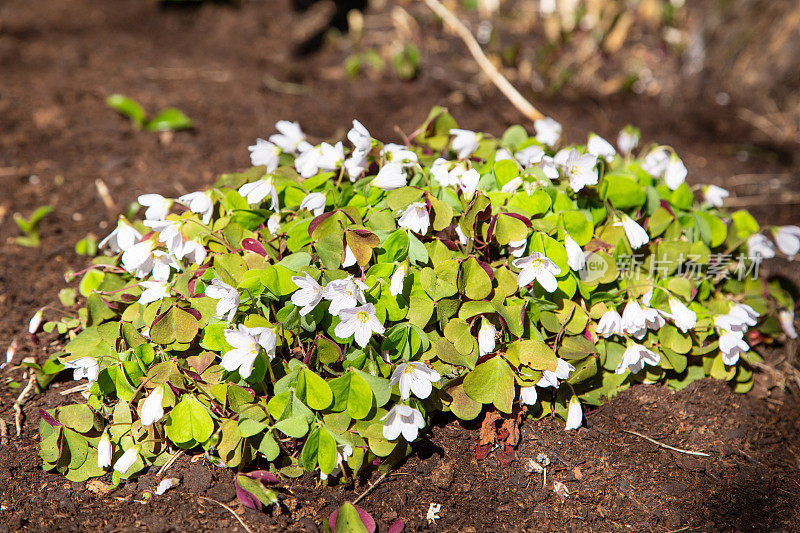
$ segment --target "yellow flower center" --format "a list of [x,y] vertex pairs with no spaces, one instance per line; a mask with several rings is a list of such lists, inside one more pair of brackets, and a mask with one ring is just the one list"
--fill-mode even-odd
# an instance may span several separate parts
[[403,373],[406,374],[411,374],[415,372],[415,366],[410,364],[407,364],[404,369]]
[[543,268],[545,267],[545,263],[543,259],[541,258],[535,258],[531,260],[531,266],[539,268]]
[[366,311],[361,311],[357,313],[356,318],[363,324],[367,323],[369,320],[369,315]]
[[572,165],[570,168],[570,174],[578,174],[579,170],[579,169],[578,165]]

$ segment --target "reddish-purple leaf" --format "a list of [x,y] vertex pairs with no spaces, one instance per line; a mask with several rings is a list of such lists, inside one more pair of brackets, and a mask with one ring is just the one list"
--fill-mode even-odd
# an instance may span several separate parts
[[[373,518],[363,509],[355,505],[354,507],[358,513],[361,520],[368,532],[369,533],[374,533],[377,528],[376,524]],[[335,531],[335,525],[338,514],[338,508],[330,515],[329,520],[329,524],[332,531]]]
[[489,242],[492,240],[493,236],[494,229],[495,227],[498,215],[497,215],[492,216],[492,217],[487,230],[487,236],[486,241]]
[[313,236],[314,231],[328,218],[335,214],[337,210],[332,211],[324,213],[314,218],[309,225],[308,232],[309,236]]
[[196,309],[190,308],[180,308],[179,306],[179,309],[190,314],[199,321],[199,320],[203,319],[202,318],[201,312]]
[[260,255],[265,258],[267,255],[266,249],[264,247],[260,242],[255,239],[249,238],[244,238],[241,243],[244,249]]
[[242,488],[238,483],[235,483],[237,497],[242,504],[247,507],[260,511],[262,510],[262,504],[258,498],[254,495],[248,491]]
[[57,427],[62,425],[58,420],[44,410],[39,407],[39,412],[42,419],[46,422],[53,427]]
[[270,484],[275,484],[279,483],[279,478],[272,473],[268,471],[262,470],[258,470],[242,474],[256,480]]
[[404,530],[405,526],[405,522],[401,519],[397,519],[388,529],[388,533],[400,533]]
[[530,218],[525,216],[518,213],[511,212],[507,212],[503,214],[517,219],[525,223],[528,228],[532,228],[532,224]]
[[494,279],[494,271],[491,266],[487,263],[477,260],[478,264],[482,267],[492,282]]

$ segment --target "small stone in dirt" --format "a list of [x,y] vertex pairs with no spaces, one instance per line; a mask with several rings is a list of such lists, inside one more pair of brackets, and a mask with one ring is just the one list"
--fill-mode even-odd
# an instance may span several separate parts
[[206,491],[206,495],[209,497],[225,503],[232,501],[236,496],[236,491],[234,486],[232,483],[222,482],[223,483],[218,483]]

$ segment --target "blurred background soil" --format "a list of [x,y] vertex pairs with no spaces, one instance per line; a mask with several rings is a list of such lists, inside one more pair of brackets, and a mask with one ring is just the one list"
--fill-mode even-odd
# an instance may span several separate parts
[[[463,127],[499,135],[511,124],[525,122],[484,77],[462,46],[419,1],[374,0],[363,13],[349,10],[364,2],[254,1],[243,3],[162,4],[145,0],[4,0],[0,5],[0,321],[0,350],[17,340],[16,364],[29,355],[44,361],[52,345],[33,345],[26,332],[28,319],[41,306],[54,303],[65,271],[82,269],[87,259],[74,254],[75,242],[90,233],[102,238],[137,195],[151,191],[172,197],[208,186],[218,174],[249,165],[247,146],[271,133],[277,119],[298,120],[314,140],[341,138],[356,117],[380,140],[397,142],[420,125],[433,105],[446,105]],[[476,459],[477,428],[443,420],[430,431],[413,457],[360,502],[384,527],[401,518],[409,531],[428,528],[425,516],[429,503],[442,503],[441,520],[430,529],[448,530],[755,531],[796,529],[800,501],[798,399],[785,366],[796,360],[796,345],[765,349],[768,365],[751,394],[737,397],[723,384],[704,380],[678,393],[656,386],[636,386],[587,416],[587,428],[567,434],[556,419],[523,424],[521,445],[510,456],[492,448],[484,459]],[[731,206],[751,209],[763,225],[800,223],[800,174],[798,170],[799,6],[793,2],[703,0],[691,3],[586,1],[559,2],[485,1],[450,5],[473,30],[502,71],[539,109],[562,122],[568,142],[583,142],[590,131],[614,141],[621,126],[639,125],[643,142],[673,145],[688,167],[690,183],[715,183],[732,190]],[[23,368],[4,369],[0,375],[0,415],[9,425],[8,444],[0,445],[0,530],[241,530],[233,515],[200,495],[230,504],[254,530],[292,529],[314,531],[334,508],[366,490],[368,479],[318,489],[310,476],[286,484],[281,507],[263,515],[243,508],[235,502],[230,473],[186,457],[173,467],[183,485],[145,505],[136,501],[156,484],[155,471],[115,492],[41,472],[37,451],[38,409],[68,402],[69,375],[26,405],[22,437],[15,437],[12,405],[19,392],[7,384],[23,381]],[[103,103],[114,92],[139,100],[150,113],[174,105],[194,120],[193,131],[159,134],[138,131]],[[41,204],[55,209],[42,223],[42,246],[32,249],[15,245],[14,212],[28,215]],[[708,452],[710,458],[674,453],[625,432],[627,428],[675,446]],[[552,463],[546,487],[528,463],[540,453],[549,453]],[[798,279],[794,263],[777,262],[770,268]],[[96,183],[107,186],[112,202],[103,202]]]

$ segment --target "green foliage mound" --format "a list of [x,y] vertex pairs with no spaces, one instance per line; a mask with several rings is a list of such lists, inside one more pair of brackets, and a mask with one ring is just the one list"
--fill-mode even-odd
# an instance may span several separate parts
[[746,211],[724,212],[717,190],[708,190],[701,201],[684,181],[686,169],[670,148],[656,147],[637,153],[638,131],[628,128],[619,136],[620,152],[595,135],[586,146],[559,146],[560,126],[549,119],[537,123],[533,138],[520,125],[509,128],[500,138],[459,129],[448,112],[437,107],[406,146],[380,143],[357,122],[348,135],[352,150],[340,143],[311,146],[296,123],[278,122],[279,133],[250,147],[253,168],[221,176],[213,188],[173,200],[152,194],[139,197],[145,220],[121,221],[101,246],[111,254],[96,258],[79,280],[80,304],[64,298],[72,315],[44,326],[68,336],[68,345],[48,366],[73,369],[76,380],[86,378],[85,401],[44,412],[41,427],[43,464],[77,482],[112,470],[115,483],[169,460],[179,450],[204,450],[208,459],[236,469],[258,460],[279,477],[316,472],[324,479],[404,457],[438,410],[466,420],[477,418],[486,406],[509,414],[526,404],[532,417],[560,416],[571,430],[582,423],[581,405],[595,406],[636,382],[665,382],[678,389],[705,375],[726,380],[740,393],[752,387],[752,364],[760,358],[749,346],[781,336],[777,312],[794,308],[791,297],[778,281],[768,283],[754,274],[765,245],[757,223]]

